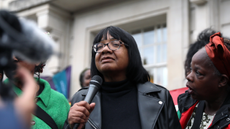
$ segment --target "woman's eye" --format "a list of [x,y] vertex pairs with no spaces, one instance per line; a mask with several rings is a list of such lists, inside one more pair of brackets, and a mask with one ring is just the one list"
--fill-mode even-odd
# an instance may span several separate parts
[[116,43],[113,43],[114,48],[115,47],[118,47],[120,45]]
[[91,79],[91,76],[89,76],[85,78],[88,80]]
[[111,42],[114,47],[121,45],[119,44],[121,43],[117,40]]
[[98,44],[97,47],[97,49],[99,49],[103,48],[103,45],[102,44]]
[[101,46],[96,47],[99,49],[100,49],[103,47]]
[[203,75],[198,71],[196,71],[196,75],[201,76],[199,75]]

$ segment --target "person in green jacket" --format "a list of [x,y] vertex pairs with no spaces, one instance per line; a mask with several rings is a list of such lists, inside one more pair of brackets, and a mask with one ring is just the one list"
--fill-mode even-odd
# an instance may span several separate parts
[[[35,76],[35,80],[38,82],[36,88],[37,94],[35,98],[36,104],[39,107],[44,111],[52,118],[53,122],[47,122],[47,116],[42,115],[40,118],[40,114],[36,110],[33,116],[31,123],[31,128],[36,129],[53,129],[54,127],[58,129],[62,129],[66,118],[67,118],[68,112],[70,107],[68,102],[64,95],[52,89],[51,88],[50,84],[46,81],[40,78],[40,74],[43,70],[44,64],[40,63],[41,64],[31,64],[19,59],[20,58],[14,57],[14,61],[17,65],[18,66],[22,66],[26,68],[30,71],[32,76],[34,75],[32,74],[36,74],[38,75],[37,79]],[[23,85],[19,78],[20,75],[15,74],[13,78],[14,82],[14,84],[13,88],[16,95],[20,96],[22,94],[23,90]],[[10,80],[6,79],[3,83],[7,83]],[[50,123],[51,123],[56,126],[50,126]]]

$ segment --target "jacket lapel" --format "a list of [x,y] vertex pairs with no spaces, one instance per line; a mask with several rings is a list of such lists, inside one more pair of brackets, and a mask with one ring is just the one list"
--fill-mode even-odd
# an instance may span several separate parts
[[[98,129],[101,129],[101,124],[102,126],[101,120],[102,122],[101,115],[101,98],[100,100],[101,95],[99,91],[94,97],[92,101],[93,102],[96,104],[94,109],[90,114],[90,116],[88,120],[88,123],[91,123],[87,125],[91,127],[93,126],[90,124],[94,124],[92,125],[94,126]],[[86,96],[86,94],[83,94],[83,96]]]
[[146,82],[146,83],[138,85],[138,104],[140,117],[142,129],[151,129],[156,126],[155,125],[159,115],[164,105],[164,101],[157,98],[158,97],[153,97],[152,93],[153,94],[158,94],[156,93],[162,91],[152,84],[149,85],[147,84],[151,82]]
[[102,122],[101,115],[101,98],[100,100],[101,95],[99,91],[95,96],[92,102],[96,102],[94,103],[96,104],[94,109],[91,113],[90,117],[89,118],[90,120],[94,120],[92,122],[96,125],[97,129],[101,129],[101,123],[102,125],[101,120]]
[[[138,98],[138,105],[140,118],[142,129],[153,129],[153,127],[155,127],[156,122],[161,111],[164,105],[164,101],[159,99],[158,98],[153,96],[154,94],[158,95],[156,94],[161,91],[161,90],[156,87],[156,86],[149,82],[147,82],[143,84],[138,84],[138,94],[137,92]],[[94,109],[91,113],[88,121],[91,121],[97,129],[101,129],[101,124],[102,126],[101,119],[102,121],[101,114],[101,98],[100,100],[101,95],[99,91],[95,96],[92,102],[95,102],[96,104],[96,105]],[[84,97],[87,94],[83,94]]]

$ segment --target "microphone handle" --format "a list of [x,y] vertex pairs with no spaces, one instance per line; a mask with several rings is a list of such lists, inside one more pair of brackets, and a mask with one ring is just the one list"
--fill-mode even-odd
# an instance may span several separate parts
[[78,128],[80,124],[78,123],[74,124],[74,125],[73,129],[77,129]]
[[[93,98],[97,92],[98,91],[98,87],[97,87],[94,85],[90,85],[90,87],[86,96],[84,100],[85,101],[88,103],[92,103],[91,102]],[[77,129],[78,128],[80,124],[79,123],[75,123],[73,129]]]
[[[84,100],[85,101],[88,103],[91,103],[93,99],[93,98],[97,92],[98,91],[98,87],[94,85],[90,85],[89,88],[89,90]],[[77,129],[78,128],[80,124],[78,123],[74,124],[74,125],[73,129]]]

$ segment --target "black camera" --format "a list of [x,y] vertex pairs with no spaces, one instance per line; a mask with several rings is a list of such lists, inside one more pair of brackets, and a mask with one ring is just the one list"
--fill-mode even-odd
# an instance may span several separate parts
[[[25,61],[32,63],[38,63],[45,62],[54,52],[54,48],[55,44],[51,37],[46,34],[45,32],[38,28],[36,24],[32,21],[17,17],[17,16],[6,10],[0,10],[0,72],[3,71],[8,75],[9,80],[12,80],[14,75],[14,71],[16,70],[16,65],[13,61],[13,55]],[[12,99],[14,98],[14,94],[12,88],[12,82],[10,81],[8,85],[4,84],[0,81],[0,96],[5,100]]]

